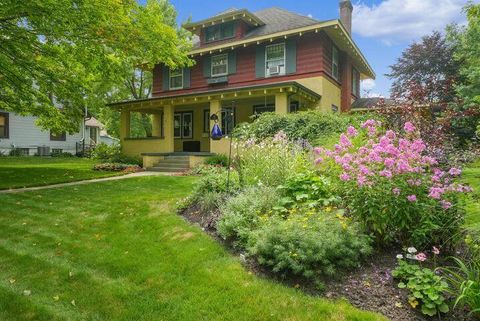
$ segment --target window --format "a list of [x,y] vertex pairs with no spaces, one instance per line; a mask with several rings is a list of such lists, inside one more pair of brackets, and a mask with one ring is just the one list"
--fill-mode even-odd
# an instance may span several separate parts
[[224,135],[228,135],[231,134],[233,129],[235,125],[235,120],[234,109],[231,107],[223,107],[221,111],[221,128]]
[[356,96],[358,98],[360,98],[360,75],[358,71],[354,68],[352,68],[352,94]]
[[174,113],[174,138],[188,139],[192,139],[193,137],[193,112],[182,112],[178,113]]
[[205,41],[208,42],[216,41],[230,38],[234,37],[234,23],[232,22],[228,22],[230,23],[226,23],[218,25],[208,27],[205,31]]
[[50,132],[50,140],[53,141],[66,141],[66,133],[64,132],[58,134],[53,132]]
[[339,79],[339,54],[338,50],[334,45],[332,48],[332,77],[338,81]]
[[210,131],[210,110],[207,109],[203,111],[203,132],[205,133],[209,133]]
[[332,112],[336,113],[337,112],[339,111],[339,107],[333,104],[332,104],[331,108]]
[[178,69],[176,70],[171,70],[170,73],[170,87],[169,85],[170,90],[175,89],[179,89],[183,88],[183,71],[182,69]]
[[9,114],[7,113],[0,113],[0,138],[9,138]]
[[266,105],[254,105],[253,108],[253,112],[255,115],[259,115],[266,112],[274,112],[275,110],[275,105],[273,104],[268,104]]
[[51,155],[59,155],[63,153],[63,149],[61,149],[53,148],[51,151]]
[[295,113],[299,111],[299,102],[291,102],[290,104],[290,108],[289,112],[291,113]]
[[285,52],[285,43],[281,43],[267,46],[265,51],[266,57],[266,77],[282,75],[285,75],[286,68],[285,67],[285,59],[286,61]]
[[91,142],[97,143],[97,138],[98,128],[96,127],[89,127],[89,134]]
[[224,76],[228,74],[228,54],[221,54],[223,55],[212,56],[211,61],[211,76],[213,77]]

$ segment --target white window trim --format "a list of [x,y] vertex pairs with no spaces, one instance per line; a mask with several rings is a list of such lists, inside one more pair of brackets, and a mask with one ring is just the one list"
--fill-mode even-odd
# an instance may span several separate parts
[[[265,47],[265,76],[266,78],[280,76],[284,76],[286,73],[286,46],[285,42],[281,43],[278,43],[266,46]],[[267,54],[269,46],[270,47],[276,46],[279,45],[283,45],[284,53],[283,62],[284,60],[284,69],[285,69],[284,73],[280,73],[275,75],[267,75],[267,73],[268,67],[267,69],[268,63]]]
[[172,87],[172,70],[170,70],[169,77],[169,90],[172,90],[183,89],[184,85],[184,80],[183,69],[179,69],[180,71],[180,75],[176,75],[173,77],[177,77],[181,76],[182,82],[181,81],[181,86],[177,87]]
[[[222,55],[218,55],[212,56],[211,61],[211,77],[219,77],[228,75],[228,58],[228,54],[220,54]],[[213,59],[217,57],[225,57],[226,62],[226,72],[224,73],[218,74],[214,74],[213,71]]]
[[[339,55],[339,51],[335,45],[333,45],[332,50],[332,76],[335,80],[339,81],[340,75],[339,63],[340,59]],[[338,66],[337,67],[337,75],[334,74],[334,65]],[[335,52],[336,54],[337,61],[335,61]]]

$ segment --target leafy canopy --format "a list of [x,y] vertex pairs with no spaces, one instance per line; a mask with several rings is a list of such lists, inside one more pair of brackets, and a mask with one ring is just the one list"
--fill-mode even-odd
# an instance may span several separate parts
[[175,27],[175,10],[167,0],[148,0],[146,6],[141,6],[134,0],[33,0],[26,1],[3,0],[0,5],[0,109],[31,115],[39,116],[39,125],[54,130],[63,130],[76,131],[85,106],[97,106],[100,101],[113,94],[120,83],[131,76],[132,69],[137,66],[147,69],[152,69],[155,63],[161,62],[171,67],[187,65],[191,62],[186,56],[189,46],[187,37]]

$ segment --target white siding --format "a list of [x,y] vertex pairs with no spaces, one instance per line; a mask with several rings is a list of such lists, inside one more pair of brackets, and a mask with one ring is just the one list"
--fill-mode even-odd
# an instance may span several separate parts
[[72,135],[67,133],[66,137],[66,141],[50,141],[50,131],[43,131],[39,126],[35,125],[36,117],[26,116],[22,116],[9,112],[9,139],[0,138],[0,150],[7,153],[11,150],[12,145],[17,148],[30,148],[30,155],[34,155],[37,151],[37,147],[42,146],[49,146],[50,150],[55,149],[61,149],[65,152],[74,153],[76,152],[76,142],[81,141],[82,137],[82,131],[81,133],[82,124],[79,124],[79,132]]

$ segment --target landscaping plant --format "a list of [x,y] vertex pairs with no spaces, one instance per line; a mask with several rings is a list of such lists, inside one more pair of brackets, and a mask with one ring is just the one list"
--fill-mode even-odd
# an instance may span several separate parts
[[218,166],[227,167],[229,163],[228,156],[227,156],[223,154],[218,154],[216,155],[210,156],[205,160],[204,164],[214,166]]
[[397,268],[392,273],[393,277],[399,280],[398,287],[410,290],[409,303],[415,309],[419,304],[422,312],[422,313],[429,316],[433,316],[440,313],[445,313],[449,311],[449,307],[446,302],[445,293],[448,289],[448,285],[442,276],[436,274],[432,269],[420,266],[420,263],[426,260],[426,254],[422,253],[416,253],[416,249],[412,247],[408,249],[409,253],[405,257],[402,255],[397,256],[399,260]]
[[259,229],[251,233],[248,250],[251,255],[255,256],[260,264],[269,267],[276,273],[298,275],[309,278],[321,275],[328,276],[334,276],[339,269],[357,267],[361,259],[371,253],[370,239],[361,233],[356,223],[338,213],[313,210],[292,210],[287,219],[278,216],[264,217],[265,221]]
[[403,134],[390,130],[383,132],[379,122],[375,120],[366,120],[359,129],[352,126],[343,134],[333,150],[321,148],[316,149],[318,156],[317,162],[324,175],[330,176],[338,191],[349,214],[362,224],[365,230],[375,237],[378,244],[385,245],[393,243],[427,245],[440,244],[444,245],[451,244],[453,238],[457,235],[463,219],[463,213],[457,202],[458,194],[471,191],[469,187],[456,183],[455,178],[461,174],[461,169],[453,168],[446,171],[439,168],[436,159],[425,154],[426,145],[418,136],[415,126],[411,123],[405,123]]

